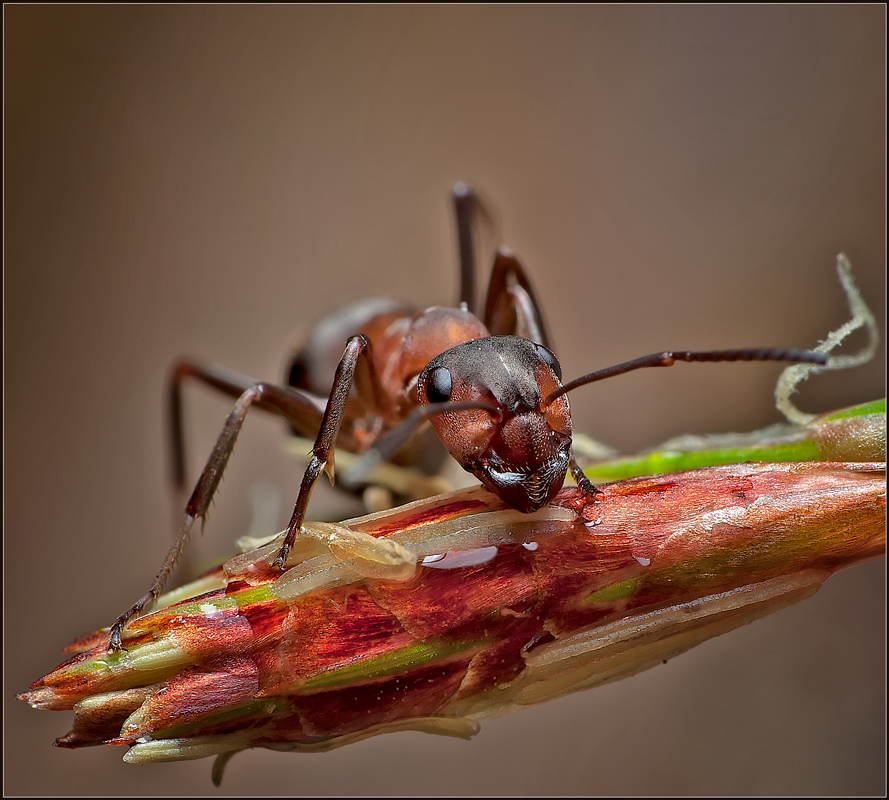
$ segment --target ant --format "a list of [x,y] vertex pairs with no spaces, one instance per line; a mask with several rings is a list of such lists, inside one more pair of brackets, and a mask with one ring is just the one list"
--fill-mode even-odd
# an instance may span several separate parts
[[[676,362],[761,361],[827,363],[827,356],[806,350],[766,348],[700,352],[664,351],[602,369],[561,384],[561,366],[552,350],[532,288],[520,261],[505,247],[496,253],[481,319],[475,313],[474,217],[479,204],[475,194],[461,182],[452,191],[457,223],[461,285],[459,305],[454,308],[434,306],[418,313],[390,301],[361,300],[319,322],[291,363],[288,387],[261,382],[218,366],[183,360],[174,367],[169,393],[175,484],[182,489],[185,472],[180,389],[185,378],[193,378],[237,399],[186,506],[180,533],[148,593],[117,620],[110,630],[109,651],[122,650],[121,631],[129,619],[158,597],[181,553],[196,520],[204,520],[248,410],[253,407],[283,415],[296,431],[316,438],[284,540],[271,566],[282,571],[301,527],[312,488],[323,471],[332,479],[334,446],[365,454],[354,468],[351,483],[377,461],[388,459],[427,419],[449,454],[503,501],[521,512],[532,512],[552,501],[570,470],[581,492],[589,496],[599,493],[580,468],[572,452],[572,425],[566,393],[575,388],[640,368],[670,366]],[[344,339],[346,346],[331,382],[328,376]]]

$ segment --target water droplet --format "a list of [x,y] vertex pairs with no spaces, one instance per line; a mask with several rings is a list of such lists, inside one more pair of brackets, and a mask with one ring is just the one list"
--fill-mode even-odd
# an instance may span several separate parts
[[428,556],[421,561],[422,565],[438,569],[451,569],[481,565],[490,561],[497,555],[497,546],[492,546],[458,551],[453,551],[435,556]]
[[200,603],[200,612],[210,619],[215,619],[223,615],[222,611],[216,604],[208,602]]

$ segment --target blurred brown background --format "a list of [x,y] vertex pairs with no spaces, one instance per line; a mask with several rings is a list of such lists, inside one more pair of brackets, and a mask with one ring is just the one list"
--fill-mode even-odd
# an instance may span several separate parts
[[[5,6],[5,576],[4,793],[164,796],[212,792],[209,761],[135,768],[121,763],[122,749],[60,750],[50,746],[72,716],[34,711],[10,698],[62,660],[61,648],[75,636],[109,623],[144,591],[168,547],[172,513],[165,476],[162,401],[166,369],[176,356],[190,352],[264,379],[278,379],[294,336],[325,310],[365,294],[388,295],[419,305],[453,302],[456,290],[454,233],[447,192],[457,178],[478,186],[497,211],[501,236],[526,262],[545,306],[566,378],[663,348],[705,349],[760,345],[810,346],[848,317],[833,268],[841,249],[851,258],[859,285],[881,320],[885,314],[885,7],[349,7]],[[381,737],[319,757],[252,751],[236,757],[227,770],[223,793],[320,795],[527,794],[882,794],[885,790],[885,668],[884,563],[876,562],[836,576],[812,600],[713,642],[641,676],[487,723],[471,743],[411,733]],[[572,395],[576,427],[629,452],[682,432],[746,431],[778,420],[770,395],[780,368],[772,365],[684,365],[624,377]],[[283,495],[282,528],[301,473],[282,450],[282,424],[259,416],[247,423],[193,565],[224,553],[249,522],[248,492],[264,478]],[[815,380],[799,394],[802,407],[817,412],[884,395],[883,347],[877,361],[864,368]],[[191,471],[195,477],[231,404],[196,388],[188,396]],[[318,491],[311,512],[320,518],[342,498]]]

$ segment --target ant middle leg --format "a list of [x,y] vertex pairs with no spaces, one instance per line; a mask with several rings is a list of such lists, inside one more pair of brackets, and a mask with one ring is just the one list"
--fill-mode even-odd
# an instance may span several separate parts
[[496,254],[486,296],[483,322],[492,334],[513,334],[524,337],[548,347],[551,346],[540,305],[535,295],[530,281],[520,261],[509,248],[501,247]]
[[[550,341],[540,306],[524,268],[512,251],[502,246],[496,255],[486,297],[484,323],[494,333],[502,332],[515,333],[550,348]],[[584,474],[572,450],[569,462],[569,468],[576,483],[582,492],[591,496],[601,492]]]
[[305,433],[317,431],[324,413],[326,400],[300,388],[281,387],[288,395],[287,410],[284,411],[269,398],[268,389],[272,384],[266,384],[220,365],[191,359],[183,359],[174,365],[169,378],[167,396],[169,428],[169,441],[172,482],[177,493],[184,491],[187,472],[182,396],[185,379],[193,379],[235,399],[239,398],[253,387],[261,385],[267,388],[254,399],[253,406],[260,409],[285,416],[297,430]]

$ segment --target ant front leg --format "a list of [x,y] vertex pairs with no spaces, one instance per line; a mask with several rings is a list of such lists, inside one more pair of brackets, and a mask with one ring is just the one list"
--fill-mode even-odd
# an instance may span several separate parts
[[[174,544],[168,553],[148,592],[136,603],[116,620],[109,634],[109,651],[122,650],[121,635],[124,627],[128,621],[157,599],[178,561],[197,520],[205,520],[211,502],[233,450],[236,440],[249,409],[255,406],[268,411],[274,411],[292,421],[303,419],[306,411],[306,394],[298,390],[264,383],[253,383],[242,392],[227,419],[201,475],[186,505],[185,516]],[[234,388],[238,384],[232,380],[226,391]],[[229,377],[237,373],[228,373]]]
[[580,467],[572,450],[569,460],[569,468],[578,488],[582,493],[591,497],[603,493],[586,476],[581,467]]
[[369,372],[363,375],[362,383],[371,385],[375,394],[379,383],[373,370],[373,363],[370,357],[370,344],[364,336],[358,335],[349,339],[344,353],[338,365],[330,395],[312,452],[312,457],[303,477],[293,513],[287,529],[284,541],[271,566],[284,570],[291,549],[302,526],[311,491],[320,474],[326,471],[333,482],[333,451],[346,403],[355,380],[359,357],[363,355]]

